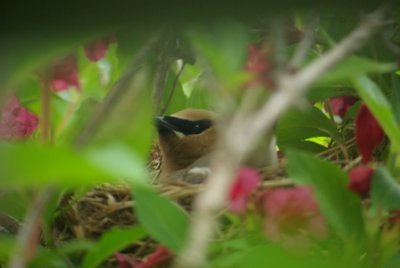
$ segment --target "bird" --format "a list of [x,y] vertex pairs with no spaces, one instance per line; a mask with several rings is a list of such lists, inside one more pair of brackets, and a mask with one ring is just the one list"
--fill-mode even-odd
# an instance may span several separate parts
[[[210,165],[216,148],[217,136],[217,114],[208,110],[200,109],[188,108],[170,115],[160,116],[156,117],[156,123],[158,135],[158,145],[161,156],[161,163],[159,179],[160,182],[173,181],[187,182],[192,184],[203,183],[211,172]],[[262,168],[278,163],[275,137],[273,131],[265,134],[255,150],[248,157],[243,164],[257,168]]]
[[209,172],[209,161],[214,150],[217,137],[215,125],[216,119],[216,113],[207,110],[191,108],[187,108],[171,115],[160,116],[156,117],[156,124],[158,135],[158,139],[157,143],[161,154],[160,182],[171,181],[181,181],[191,183],[199,183],[204,182]]

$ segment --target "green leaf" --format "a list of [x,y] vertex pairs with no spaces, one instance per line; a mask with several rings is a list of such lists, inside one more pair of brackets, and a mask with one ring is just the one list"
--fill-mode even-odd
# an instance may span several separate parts
[[348,177],[340,168],[326,161],[316,158],[309,154],[294,150],[290,150],[286,153],[288,158],[288,165],[287,169],[290,176],[294,181],[300,184],[307,184],[313,186],[315,195],[318,201],[321,210],[331,225],[342,235],[347,238],[354,238],[359,239],[365,236],[365,232],[362,214],[362,209],[360,201],[356,195],[350,192],[347,188]]
[[157,193],[149,187],[134,187],[135,208],[138,218],[141,223],[151,236],[175,252],[178,252],[182,247],[186,237],[189,222],[187,216],[183,210],[171,201]]
[[82,253],[95,248],[96,244],[93,242],[81,240],[74,240],[58,246],[59,247],[50,249],[51,248],[40,247],[33,259],[29,264],[29,267],[34,268],[50,267],[54,268],[59,267],[67,268],[71,266],[67,264],[67,259],[73,259],[78,256],[82,256]]
[[387,259],[382,267],[387,268],[397,268],[399,266],[400,260],[400,255],[396,249],[396,253],[391,256]]
[[391,109],[391,107],[385,96],[383,95],[381,90],[376,83],[373,82],[368,76],[364,75],[360,75],[353,78],[352,81],[360,96],[364,101],[374,116],[378,121],[383,129],[385,133],[389,138],[394,149],[398,152],[400,152],[400,129],[395,116]]
[[0,263],[2,264],[7,263],[10,256],[15,246],[16,240],[10,236],[1,235],[0,238]]
[[88,161],[80,154],[69,149],[63,148],[54,148],[40,147],[36,145],[28,144],[16,144],[0,143],[0,161],[1,165],[0,172],[0,183],[1,187],[24,187],[39,186],[51,183],[58,185],[69,186],[76,186],[103,182],[112,179],[112,176],[104,170],[96,167]]
[[372,202],[374,207],[381,207],[389,210],[396,209],[400,209],[400,186],[398,182],[393,178],[387,169],[383,167],[379,167],[374,173],[372,180],[372,187],[371,194]]
[[77,52],[78,58],[78,66],[79,74],[81,78],[81,86],[83,90],[80,92],[82,95],[82,100],[88,98],[92,98],[98,101],[101,101],[107,92],[106,87],[102,82],[100,78],[101,74],[99,67],[98,68],[99,63],[95,63],[90,61],[87,57],[82,48]]
[[390,97],[391,102],[391,106],[398,123],[400,123],[400,78],[398,75],[392,74],[392,86],[393,90],[391,98]]
[[193,90],[199,79],[199,78],[203,72],[202,71],[198,66],[194,65],[190,65],[186,64],[182,73],[179,78],[180,81],[184,92],[187,97],[190,97]]
[[137,241],[145,236],[146,232],[140,227],[136,226],[129,229],[114,229],[102,235],[96,246],[88,252],[83,261],[83,268],[99,267],[100,263],[109,257],[114,253],[121,250]]
[[126,145],[118,143],[111,143],[100,147],[96,147],[84,153],[89,162],[100,169],[107,171],[107,173],[111,174],[117,178],[129,179],[133,183],[144,183],[148,176],[144,161],[132,150]]
[[343,96],[356,95],[356,91],[352,88],[345,86],[337,85],[339,86],[332,85],[328,85],[326,86],[318,86],[311,88],[311,89],[307,94],[307,99],[314,102],[319,101],[323,101],[329,98],[337,96]]
[[90,142],[92,144],[106,144],[116,140],[121,141],[129,145],[141,159],[147,159],[151,146],[154,141],[153,109],[151,95],[148,90],[152,86],[152,82],[148,68],[142,68],[136,72],[127,88],[121,91],[120,95],[113,100],[112,108],[109,107],[103,115],[101,123],[96,132],[93,138]]
[[189,39],[196,50],[198,50],[206,59],[216,76],[224,82],[230,85],[235,82],[235,78],[239,79],[238,73],[240,74],[245,61],[246,54],[247,52],[248,36],[246,28],[242,24],[232,21],[221,21],[212,27],[198,28],[189,32]]
[[34,185],[39,186],[51,183],[68,187],[75,186],[90,185],[107,181],[121,179],[127,179],[136,184],[145,182],[148,176],[144,161],[125,145],[117,143],[112,143],[99,147],[92,148],[86,151],[77,152],[70,149],[57,147],[50,148],[29,144],[14,144],[0,143],[0,161],[2,164],[0,171],[0,186],[8,187],[19,186],[29,187]]
[[36,254],[29,264],[29,267],[32,268],[53,267],[51,268],[68,268],[68,266],[65,260],[53,250],[51,250],[47,248],[40,247]]
[[[164,114],[172,114],[178,111],[182,110],[187,107],[187,103],[188,99],[185,95],[180,82],[178,78],[176,83],[175,88],[173,92],[173,95],[168,104],[168,106]],[[176,74],[171,71],[167,74],[167,79],[165,89],[163,93],[163,98],[161,103],[163,110],[169,99],[170,97],[171,91],[176,78]]]
[[292,110],[286,113],[279,121],[276,130],[277,143],[280,148],[284,148],[291,147],[299,149],[304,149],[313,152],[319,152],[326,148],[313,142],[305,141],[308,139],[315,137],[330,137],[339,140],[340,138],[338,131],[334,123],[318,109],[316,107],[312,107],[304,111]]
[[210,103],[215,103],[215,95],[211,91],[206,88],[202,86],[198,85],[199,86],[194,87],[191,95],[187,103],[188,107],[192,107],[202,109],[206,109],[206,110],[210,108]]
[[318,80],[317,84],[330,84],[340,82],[347,82],[355,76],[361,75],[367,73],[384,73],[395,70],[397,64],[391,63],[379,63],[366,58],[359,57],[355,56],[350,56],[341,62],[336,65],[331,70],[327,72]]
[[89,251],[94,249],[97,245],[95,242],[86,240],[73,240],[58,246],[56,250],[57,250],[58,253],[63,253],[61,254],[69,255],[77,253],[81,253],[85,251]]
[[[32,201],[30,196],[25,193],[27,192],[22,189],[5,189],[5,187],[2,187],[0,198],[0,211],[13,217],[17,219],[23,219],[26,212],[30,207]],[[0,184],[2,180],[0,177]]]
[[243,257],[234,267],[243,268],[251,267],[254,268],[273,267],[286,268],[290,268],[305,267],[309,268],[316,267],[314,268],[325,267],[335,267],[333,262],[329,262],[326,257],[322,258],[319,256],[297,256],[276,246],[272,245],[263,245],[250,248]]

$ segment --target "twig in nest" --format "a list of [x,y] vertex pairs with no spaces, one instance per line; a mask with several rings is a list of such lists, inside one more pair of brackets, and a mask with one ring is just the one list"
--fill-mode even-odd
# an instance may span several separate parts
[[348,171],[360,163],[361,163],[362,158],[363,157],[359,156],[358,157],[351,161],[343,168],[345,170],[343,171]]

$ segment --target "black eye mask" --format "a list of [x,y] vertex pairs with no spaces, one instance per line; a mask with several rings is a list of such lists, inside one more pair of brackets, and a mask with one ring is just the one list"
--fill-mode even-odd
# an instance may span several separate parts
[[182,133],[186,135],[200,134],[201,133],[212,126],[212,120],[198,120],[194,121],[183,119],[178,118],[171,116],[161,116],[156,118],[156,124],[157,128],[160,133],[164,133],[173,131],[177,131]]

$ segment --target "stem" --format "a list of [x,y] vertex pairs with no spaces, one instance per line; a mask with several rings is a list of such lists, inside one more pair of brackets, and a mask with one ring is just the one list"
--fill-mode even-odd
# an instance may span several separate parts
[[11,255],[9,263],[7,267],[12,268],[22,268],[26,267],[28,262],[32,259],[37,248],[40,237],[41,224],[42,220],[42,213],[45,208],[46,204],[50,197],[52,192],[52,187],[50,186],[41,190],[37,195],[25,218],[24,223],[21,227],[19,232],[17,238],[16,244]]
[[[39,192],[34,194],[34,200],[25,217],[24,224],[20,227],[15,247],[11,256],[8,267],[13,268],[21,268],[25,267],[35,254],[40,239],[41,231],[42,215],[48,201],[53,191],[53,186],[47,186]],[[40,138],[43,145],[50,145],[51,141],[51,115],[50,111],[51,105],[51,97],[50,82],[48,74],[48,71],[44,71],[44,75],[42,77],[44,81],[41,90],[41,109],[40,124],[41,134]]]
[[168,98],[163,109],[161,110],[161,114],[164,114],[168,108],[169,105],[171,101],[174,94],[175,88],[176,90],[177,83],[179,79],[179,78],[183,71],[185,66],[185,64],[184,62],[176,75],[174,80],[173,83],[171,90],[170,90]]
[[165,88],[168,72],[172,62],[170,57],[166,48],[163,48],[160,55],[159,54],[159,59],[157,63],[158,67],[156,71],[154,83],[153,96],[153,102],[155,109],[156,116],[162,114],[161,108],[161,104],[162,98]]
[[277,90],[258,111],[251,115],[243,116],[243,119],[231,122],[219,136],[220,147],[213,162],[212,171],[205,186],[205,190],[196,199],[192,224],[186,245],[176,260],[175,267],[205,267],[207,246],[214,234],[216,227],[215,214],[225,205],[225,198],[229,188],[235,178],[234,174],[237,167],[245,157],[253,148],[266,131],[271,131],[277,119],[292,106],[298,104],[312,84],[323,74],[329,70],[334,65],[365,44],[370,37],[382,26],[385,13],[382,8],[371,14],[351,33],[340,43],[307,67],[293,75],[287,74],[281,78]]
[[41,136],[41,140],[43,144],[49,144],[51,132],[50,117],[51,96],[50,85],[49,77],[47,73],[43,74],[44,80],[43,84],[41,88],[41,109],[40,124]]

